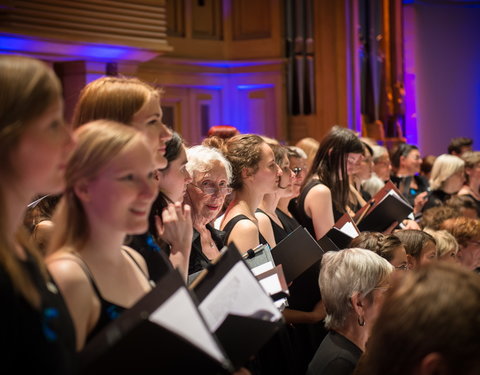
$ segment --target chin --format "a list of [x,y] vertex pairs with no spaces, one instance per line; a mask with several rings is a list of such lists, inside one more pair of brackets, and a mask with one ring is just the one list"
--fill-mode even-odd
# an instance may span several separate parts
[[167,167],[168,166],[168,162],[164,155],[159,152],[157,154],[157,158],[156,156],[155,161],[156,168],[161,169],[163,169]]

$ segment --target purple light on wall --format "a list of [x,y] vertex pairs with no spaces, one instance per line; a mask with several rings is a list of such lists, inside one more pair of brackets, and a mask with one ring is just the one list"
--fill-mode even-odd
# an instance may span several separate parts
[[155,56],[152,52],[138,49],[133,47],[114,45],[91,43],[68,43],[57,41],[50,41],[9,34],[4,34],[0,36],[0,53],[37,54],[50,54],[58,56],[57,60],[65,60],[84,59],[100,61],[125,60],[138,60],[143,61],[145,58]]

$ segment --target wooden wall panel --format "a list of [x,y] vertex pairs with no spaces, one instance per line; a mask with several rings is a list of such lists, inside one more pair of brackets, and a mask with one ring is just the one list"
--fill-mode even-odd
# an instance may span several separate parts
[[186,35],[185,22],[185,0],[167,0],[166,5],[167,27],[167,32],[168,36],[172,36],[183,37]]
[[193,39],[209,39],[218,40],[222,39],[223,32],[222,31],[223,27],[222,16],[222,5],[220,0],[205,0],[201,1],[193,1],[191,5],[192,35]]
[[165,4],[164,0],[143,2],[139,1],[134,2],[117,0],[104,0],[100,1],[90,0],[75,1],[69,0],[12,0],[7,2],[0,15],[0,31],[73,41],[112,43],[117,43],[131,46],[156,50],[169,50],[166,38],[166,25]]
[[272,33],[271,26],[272,28],[272,11],[270,1],[266,0],[262,1],[254,0],[233,0],[232,7],[233,11],[232,14],[233,20],[232,24],[233,28],[233,39],[236,40],[261,39],[271,37]]

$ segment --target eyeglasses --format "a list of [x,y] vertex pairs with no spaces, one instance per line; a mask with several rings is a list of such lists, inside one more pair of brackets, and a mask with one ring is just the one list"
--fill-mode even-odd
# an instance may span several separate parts
[[232,193],[233,189],[227,186],[219,186],[212,182],[205,182],[200,186],[196,185],[192,183],[189,184],[192,185],[196,187],[201,190],[204,194],[208,195],[212,195],[216,193],[228,195]]
[[408,271],[409,269],[409,268],[408,264],[402,264],[398,266],[394,266],[396,270],[404,271]]
[[296,167],[291,169],[292,171],[295,175],[296,176],[298,176],[301,172],[305,170],[305,169],[300,167]]

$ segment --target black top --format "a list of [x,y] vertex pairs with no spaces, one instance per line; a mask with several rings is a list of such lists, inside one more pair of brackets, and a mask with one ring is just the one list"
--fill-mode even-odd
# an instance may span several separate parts
[[264,211],[258,208],[256,212],[262,213],[268,217],[270,221],[272,228],[274,236],[275,241],[277,244],[282,240],[288,235],[288,233],[283,227],[279,225]]
[[[105,299],[102,295],[88,266],[78,254],[75,260],[82,268],[89,280],[96,295],[100,302],[100,314],[96,323],[92,330],[88,333],[86,340],[87,343],[101,331],[106,326],[111,322],[119,317],[127,308],[113,303]],[[144,272],[143,270],[131,254],[127,251],[123,250],[124,253],[131,258],[134,263],[140,270],[147,280],[151,283],[153,283]]]
[[444,192],[445,191],[439,190],[433,190],[430,194],[430,195],[422,210],[423,211],[424,211],[430,208],[440,206],[444,204],[452,195]]
[[[404,177],[400,177],[391,175],[391,181],[398,187],[400,191],[403,195],[413,207],[414,205],[414,201],[416,196],[421,193],[428,190],[429,186],[428,180],[425,177],[417,175]],[[411,182],[413,177],[419,189],[414,189],[410,187]]]
[[[202,250],[201,241],[200,236],[198,231],[194,229],[193,234],[192,247],[190,255],[189,264],[189,268],[188,275],[198,272],[208,267],[210,261],[205,255]],[[224,242],[225,234],[224,232],[216,229],[208,223],[205,227],[210,231],[212,239],[219,250],[224,246]]]
[[1,266],[0,269],[0,320],[2,324],[2,329],[0,335],[0,366],[2,374],[30,373],[47,374],[73,374],[76,367],[75,333],[74,326],[63,299],[52,279],[46,281],[42,276],[37,264],[32,257],[28,257],[27,261],[22,261],[21,265],[37,287],[41,301],[40,310],[33,308],[21,294],[15,289],[9,276]]
[[352,374],[359,359],[362,353],[361,349],[346,338],[340,334],[334,331],[330,331],[324,339],[318,349],[308,367],[307,375],[348,375]]
[[[316,236],[312,219],[306,214],[304,205],[306,197],[308,193],[313,187],[317,185],[322,184],[318,179],[311,179],[305,186],[297,200],[297,207],[292,213],[299,224],[305,227],[316,240]],[[334,222],[340,219],[344,214],[335,209],[334,205],[332,200],[333,215],[334,217]]]
[[[240,214],[231,219],[224,227],[223,230],[225,233],[225,244],[228,243],[228,239],[230,234],[234,227],[239,221],[244,220],[246,220],[253,221],[246,216],[242,214]],[[259,244],[269,244],[266,240],[259,231]]]
[[144,258],[147,266],[150,279],[157,282],[168,273],[174,269],[168,258],[167,249],[163,250],[156,242],[151,234],[148,231],[146,234],[131,236],[126,244],[141,254]]
[[283,212],[283,211],[277,208],[276,213],[282,224],[286,232],[289,233],[293,232],[296,228],[300,226],[300,225],[296,219]]

